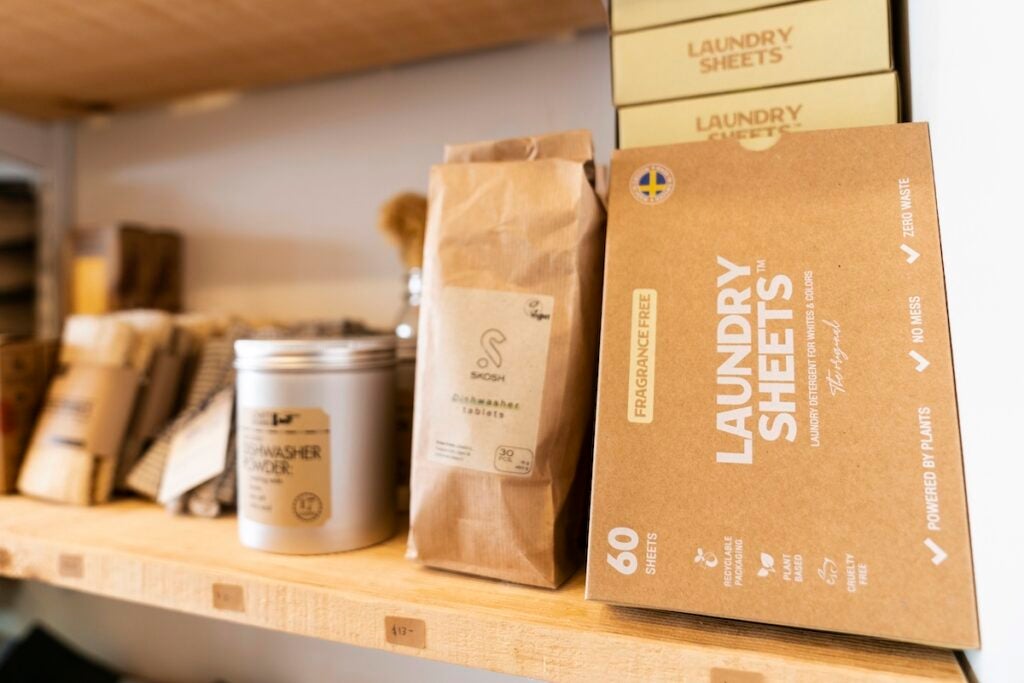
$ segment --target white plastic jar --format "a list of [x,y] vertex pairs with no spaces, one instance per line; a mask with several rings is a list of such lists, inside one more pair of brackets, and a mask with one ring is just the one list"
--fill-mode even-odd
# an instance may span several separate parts
[[275,340],[240,340],[235,343],[235,367],[237,371],[236,419],[239,539],[244,546],[274,552],[296,554],[332,553],[367,546],[389,538],[395,531],[394,429],[395,339],[389,336],[334,339]]

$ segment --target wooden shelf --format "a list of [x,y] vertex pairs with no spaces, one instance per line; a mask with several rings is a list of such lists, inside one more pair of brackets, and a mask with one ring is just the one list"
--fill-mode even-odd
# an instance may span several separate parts
[[230,2],[203,0],[175,3],[158,0],[108,0],[104,2],[9,0],[0,5],[0,107],[35,116],[53,117],[104,111],[226,89],[234,90],[310,79],[536,39],[605,24],[605,13],[601,0],[349,0],[341,3],[319,0],[262,0],[258,2]]
[[[404,559],[404,535],[376,547],[344,554],[303,557],[276,555],[244,549],[238,544],[234,519],[174,518],[153,504],[133,500],[92,508],[62,507],[18,497],[0,497],[0,575],[30,579],[119,599],[313,637],[548,680],[728,681],[737,679],[712,677],[711,669],[722,668],[763,674],[765,681],[965,681],[953,652],[881,641],[610,606],[584,601],[582,572],[559,591],[528,588],[422,568]],[[385,628],[386,616],[422,620],[426,633],[424,649],[388,643]]]

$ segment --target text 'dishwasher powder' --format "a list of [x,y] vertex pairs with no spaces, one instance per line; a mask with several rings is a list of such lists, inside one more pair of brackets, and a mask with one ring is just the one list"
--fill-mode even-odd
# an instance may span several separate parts
[[335,552],[366,546],[386,539],[394,532],[395,514],[393,422],[395,373],[395,340],[391,336],[338,339],[272,340],[241,340],[235,343],[237,378],[237,446],[239,535],[243,545],[273,552],[307,554]]

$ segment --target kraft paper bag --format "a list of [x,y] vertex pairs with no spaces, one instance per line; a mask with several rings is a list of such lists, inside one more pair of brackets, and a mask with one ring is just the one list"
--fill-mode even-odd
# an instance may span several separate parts
[[578,467],[583,450],[588,450],[593,411],[603,263],[604,211],[593,190],[593,148],[589,132],[568,133],[448,147],[445,162],[431,170],[416,390],[408,556],[430,566],[545,587],[556,587],[572,573],[580,556],[578,537],[589,477],[589,466]]

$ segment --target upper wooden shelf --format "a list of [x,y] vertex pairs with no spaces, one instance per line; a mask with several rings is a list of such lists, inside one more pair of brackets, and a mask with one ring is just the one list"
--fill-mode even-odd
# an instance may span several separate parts
[[316,0],[262,0],[258,2],[131,0],[6,0],[0,4],[0,108],[34,116],[59,117],[140,105],[211,91],[241,89],[309,79],[535,39],[602,25],[606,19],[601,0]]
[[[584,601],[582,572],[558,591],[528,588],[422,568],[404,559],[404,535],[370,549],[334,555],[301,557],[268,554],[246,549],[237,544],[235,519],[174,518],[153,504],[130,500],[93,508],[62,507],[17,497],[0,497],[0,575],[37,580],[78,590],[154,606],[362,646],[553,681],[825,681],[965,681],[953,652],[843,636],[610,606]],[[388,643],[387,617],[422,620],[413,626],[412,645]],[[754,677],[738,678],[714,669],[750,672]],[[416,647],[417,628],[425,629],[424,648]]]

